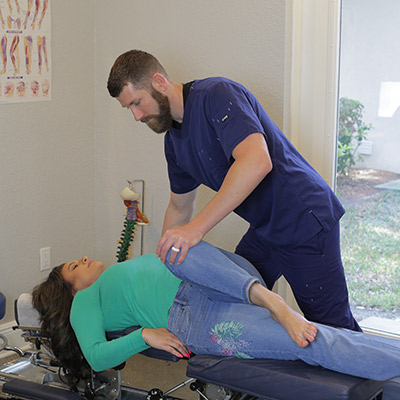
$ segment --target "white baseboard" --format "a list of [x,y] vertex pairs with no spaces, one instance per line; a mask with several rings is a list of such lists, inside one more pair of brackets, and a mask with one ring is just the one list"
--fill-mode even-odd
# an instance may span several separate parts
[[[11,329],[17,325],[16,321],[10,321],[12,322],[5,323],[0,325],[0,334],[4,335],[8,342],[8,346],[17,347],[25,351],[31,348],[31,345],[24,340],[21,336],[21,330],[17,330]],[[0,352],[0,359],[8,357],[17,353],[4,350]]]

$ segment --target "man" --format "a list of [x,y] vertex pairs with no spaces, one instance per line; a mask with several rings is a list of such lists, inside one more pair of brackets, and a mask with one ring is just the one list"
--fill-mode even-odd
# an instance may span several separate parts
[[[157,133],[165,132],[165,155],[167,160],[171,191],[171,198],[165,214],[162,236],[155,253],[165,262],[168,251],[172,250],[169,263],[182,263],[190,247],[198,244],[206,233],[233,211],[250,223],[250,227],[236,248],[236,252],[249,260],[259,270],[270,289],[278,278],[283,274],[291,286],[297,301],[306,318],[313,321],[361,331],[351,313],[348,302],[348,295],[340,253],[339,232],[339,220],[345,211],[327,184],[296,150],[268,116],[253,94],[241,85],[225,78],[211,78],[180,84],[172,80],[155,57],[143,51],[131,50],[119,56],[112,67],[108,81],[108,89],[111,96],[116,97],[122,106],[130,110],[137,121],[144,122]],[[192,218],[197,188],[202,183],[216,191],[215,195],[196,217]]]

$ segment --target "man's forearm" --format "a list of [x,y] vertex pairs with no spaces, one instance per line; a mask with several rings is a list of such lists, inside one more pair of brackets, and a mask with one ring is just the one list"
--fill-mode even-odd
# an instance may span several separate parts
[[192,216],[193,210],[192,211],[188,210],[181,211],[175,208],[170,202],[167,208],[164,218],[163,226],[162,231],[162,235],[164,234],[166,230],[172,227],[177,225],[181,225],[185,224],[189,222]]
[[235,161],[228,172],[220,189],[216,194],[195,218],[189,224],[194,228],[200,231],[204,235],[208,232],[246,199],[258,185],[265,176],[269,173],[270,169],[257,167],[250,168],[245,162]]
[[236,208],[245,200],[272,169],[272,163],[264,137],[261,133],[256,133],[249,136],[235,147],[232,154],[235,160],[226,175],[222,185],[216,195],[190,223],[192,228],[199,231],[204,235]]
[[192,191],[184,194],[176,194],[171,192],[171,196],[164,218],[162,233],[164,235],[165,231],[174,226],[187,224],[191,219],[193,214],[195,203],[197,189]]

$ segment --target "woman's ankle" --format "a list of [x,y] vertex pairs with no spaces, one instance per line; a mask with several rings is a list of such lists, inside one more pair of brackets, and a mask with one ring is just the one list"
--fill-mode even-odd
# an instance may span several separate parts
[[249,298],[252,303],[259,306],[263,307],[267,309],[272,313],[279,317],[279,315],[285,308],[289,307],[281,296],[271,291],[260,284],[256,282],[250,287],[249,294]]

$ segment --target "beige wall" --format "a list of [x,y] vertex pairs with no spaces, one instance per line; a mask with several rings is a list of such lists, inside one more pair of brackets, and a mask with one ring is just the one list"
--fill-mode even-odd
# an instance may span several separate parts
[[[146,198],[145,211],[151,222],[145,229],[145,253],[154,252],[161,231],[164,212],[169,198],[169,189],[163,152],[163,135],[157,135],[142,124],[135,122],[129,111],[123,109],[115,99],[110,98],[105,88],[110,67],[117,56],[124,51],[134,48],[142,49],[153,53],[165,67],[173,80],[183,82],[198,78],[222,75],[241,82],[255,93],[275,122],[282,127],[283,121],[285,13],[285,1],[279,0],[217,0],[175,0],[111,1],[97,0],[96,5],[96,220],[96,256],[113,263],[116,244],[122,227],[124,208],[118,195],[128,179],[144,179],[146,183]],[[247,225],[232,215],[208,234],[206,240],[232,251]],[[201,188],[198,200],[198,210],[212,195],[211,191]]]
[[[11,302],[20,292],[27,291],[46,276],[47,272],[39,272],[39,248],[51,246],[53,265],[85,255],[103,260],[107,264],[115,262],[115,253],[123,221],[125,209],[119,196],[128,179],[144,179],[146,183],[146,213],[151,222],[145,229],[145,253],[153,252],[159,238],[165,209],[170,195],[163,152],[163,135],[157,135],[134,120],[106,91],[106,80],[113,61],[121,53],[134,47],[153,52],[165,66],[173,79],[182,82],[197,78],[222,75],[241,82],[254,92],[278,126],[283,126],[285,51],[285,0],[201,0],[166,0],[70,1],[52,0],[52,39],[53,97],[50,102],[1,105],[0,188],[0,290],[7,296],[8,308],[4,323],[13,319]],[[232,250],[247,225],[232,215],[208,234],[207,239],[216,245]],[[209,190],[201,189],[197,208],[205,204],[212,194]],[[136,240],[134,254],[138,252]]]
[[94,256],[94,40],[94,1],[55,0],[51,2],[52,20],[52,101],[44,102],[0,105],[0,289],[6,296],[8,304],[6,317],[0,323],[13,320],[12,301],[19,293],[31,290],[33,285],[45,277],[48,272],[39,272],[39,248],[51,246],[51,263],[56,265],[79,254]]

